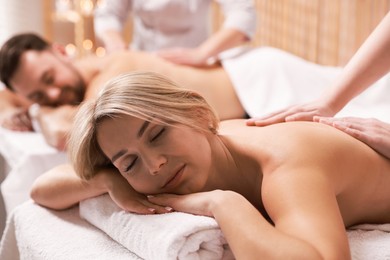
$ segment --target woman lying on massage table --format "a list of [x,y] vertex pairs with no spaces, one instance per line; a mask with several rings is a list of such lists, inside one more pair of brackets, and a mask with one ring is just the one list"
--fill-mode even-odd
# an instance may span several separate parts
[[390,221],[390,162],[363,143],[340,131],[326,125],[307,122],[282,123],[264,127],[247,127],[244,120],[225,121],[220,124],[211,108],[201,96],[189,90],[177,86],[169,80],[156,74],[139,72],[120,76],[110,81],[95,102],[82,105],[70,137],[69,150],[75,171],[69,166],[60,166],[41,176],[35,183],[31,193],[32,198],[41,205],[56,209],[65,209],[84,199],[108,192],[114,201],[125,210],[147,214],[168,212],[172,210],[214,217],[218,223],[237,259],[248,259],[254,256],[269,259],[351,259],[345,227],[360,223],[385,223]]

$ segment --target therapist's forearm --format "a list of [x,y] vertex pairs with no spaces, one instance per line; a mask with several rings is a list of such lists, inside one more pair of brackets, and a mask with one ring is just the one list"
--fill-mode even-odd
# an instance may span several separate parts
[[341,75],[333,86],[325,95],[329,101],[330,105],[335,109],[340,110],[353,98],[365,90],[376,81],[389,72],[390,68],[390,13],[388,13],[378,26],[375,29],[344,68]]
[[107,53],[111,53],[115,51],[118,51],[127,49],[127,45],[123,37],[121,32],[114,29],[110,29],[105,31],[100,34],[100,37],[107,51]]
[[230,28],[222,28],[214,34],[198,47],[200,52],[205,59],[215,56],[221,52],[230,48],[235,47],[249,41],[249,38],[242,32],[238,30]]

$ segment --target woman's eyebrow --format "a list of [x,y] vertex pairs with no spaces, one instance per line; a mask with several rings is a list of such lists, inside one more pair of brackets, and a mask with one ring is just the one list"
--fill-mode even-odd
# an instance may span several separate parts
[[137,137],[138,138],[140,138],[142,136],[149,125],[150,123],[149,121],[145,121],[142,125],[138,132]]
[[113,163],[119,158],[127,152],[127,149],[122,149],[124,150],[120,150],[119,152],[112,156],[111,161]]

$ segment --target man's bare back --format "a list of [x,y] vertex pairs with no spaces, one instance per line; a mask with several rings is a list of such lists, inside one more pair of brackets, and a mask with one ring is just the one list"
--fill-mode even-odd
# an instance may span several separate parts
[[91,65],[98,69],[98,73],[92,74],[87,80],[88,89],[87,94],[87,98],[94,97],[109,79],[120,74],[132,71],[152,71],[163,75],[177,82],[179,85],[200,93],[212,106],[217,112],[221,120],[236,118],[241,118],[246,114],[235,92],[233,85],[223,67],[216,65],[212,67],[199,68],[177,65],[166,61],[153,54],[142,52],[122,51],[100,59],[98,58]]

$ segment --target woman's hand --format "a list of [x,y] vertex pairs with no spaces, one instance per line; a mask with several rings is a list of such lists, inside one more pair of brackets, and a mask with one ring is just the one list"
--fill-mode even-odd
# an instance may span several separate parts
[[246,124],[249,126],[264,126],[273,124],[277,123],[293,121],[312,121],[314,116],[334,116],[338,112],[330,106],[325,102],[321,100],[316,101],[301,105],[295,105],[259,118],[252,118],[247,120]]
[[144,214],[165,213],[170,212],[170,208],[167,208],[153,203],[148,200],[147,196],[137,192],[133,188],[127,181],[116,169],[104,169],[98,174],[102,174],[103,179],[98,182],[103,182],[108,191],[108,193],[113,201],[121,208],[126,211],[140,214]]
[[358,118],[352,117],[338,118],[314,117],[314,121],[330,125],[348,134],[365,143],[371,147],[379,153],[390,159],[390,124],[371,118]]
[[164,194],[152,196],[148,196],[149,202],[156,204],[166,207],[171,208],[175,211],[178,211],[198,215],[213,217],[213,211],[214,209],[222,200],[224,198],[225,192],[220,190],[214,190],[214,191],[194,193],[186,195]]

